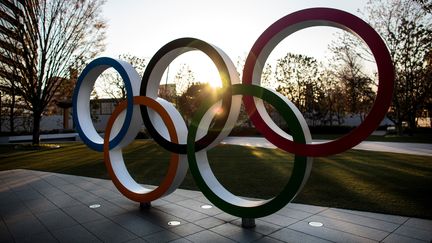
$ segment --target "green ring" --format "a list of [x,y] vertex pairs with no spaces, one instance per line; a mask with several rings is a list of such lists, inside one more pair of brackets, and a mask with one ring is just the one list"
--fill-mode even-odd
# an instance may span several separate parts
[[[223,199],[208,186],[207,182],[213,178],[203,178],[207,173],[202,173],[198,166],[198,162],[196,157],[197,153],[206,153],[206,148],[199,152],[195,152],[195,140],[200,121],[208,110],[215,102],[206,101],[199,109],[192,120],[187,139],[187,154],[189,163],[189,167],[197,185],[205,196],[216,206],[220,209],[232,215],[244,218],[255,218],[267,216],[281,209],[294,198],[304,184],[304,178],[308,176],[309,172],[307,166],[307,157],[301,156],[295,156],[292,174],[289,180],[281,192],[276,197],[262,202],[264,203],[248,206],[242,206],[233,204],[228,202]],[[245,95],[257,97],[271,104],[282,116],[292,131],[293,140],[299,143],[306,143],[306,141],[303,129],[309,129],[302,127],[294,112],[289,108],[283,99],[271,91],[259,86],[251,85],[237,84],[232,86],[232,95]]]

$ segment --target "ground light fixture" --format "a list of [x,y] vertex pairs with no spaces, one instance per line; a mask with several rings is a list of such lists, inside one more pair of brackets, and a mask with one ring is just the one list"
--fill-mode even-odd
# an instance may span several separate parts
[[101,207],[101,205],[99,204],[93,204],[88,206],[90,207],[88,208],[95,209]]
[[308,223],[310,226],[315,227],[322,227],[323,225],[323,223],[314,221],[312,221]]
[[199,206],[203,209],[210,209],[214,206],[211,205],[206,204]]
[[169,221],[167,224],[170,226],[177,226],[181,224],[181,222],[180,221],[172,220],[174,221]]

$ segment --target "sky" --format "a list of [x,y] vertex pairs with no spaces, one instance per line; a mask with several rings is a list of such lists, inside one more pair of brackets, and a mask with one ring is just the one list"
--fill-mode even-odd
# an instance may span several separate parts
[[[233,0],[204,1],[200,0],[160,0],[156,1],[144,0],[108,0],[103,9],[103,15],[108,24],[106,44],[106,51],[100,55],[116,58],[121,54],[129,54],[144,58],[148,61],[160,48],[170,41],[184,37],[191,37],[203,40],[219,47],[231,58],[234,63],[246,57],[251,47],[264,30],[276,21],[288,14],[302,9],[316,7],[327,7],[340,9],[361,17],[358,10],[363,9],[366,4],[367,0],[358,0],[354,1],[338,0]],[[270,56],[268,62],[271,63],[284,56],[288,52],[312,56],[324,62],[328,59],[327,45],[331,42],[337,29],[330,27],[312,27],[292,34],[277,46]],[[168,82],[173,82],[175,74],[182,64],[187,64],[195,74],[196,81],[209,82],[216,86],[220,82],[218,77],[217,70],[208,57],[198,51],[184,54],[175,60],[170,66],[170,70],[168,74]]]

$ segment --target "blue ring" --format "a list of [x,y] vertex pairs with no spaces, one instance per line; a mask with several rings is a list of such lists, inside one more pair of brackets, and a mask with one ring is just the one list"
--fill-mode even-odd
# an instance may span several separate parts
[[127,104],[125,120],[119,132],[109,143],[109,148],[111,149],[117,146],[125,136],[129,128],[132,119],[133,109],[133,98],[132,85],[129,76],[123,66],[116,60],[112,58],[106,57],[102,57],[94,60],[87,65],[78,78],[76,86],[74,90],[73,98],[72,102],[73,106],[73,121],[80,136],[84,143],[92,149],[101,152],[103,151],[103,138],[101,144],[96,143],[89,139],[85,133],[83,132],[82,127],[87,125],[93,126],[93,124],[80,124],[78,117],[78,106],[77,108],[78,97],[81,87],[87,76],[93,69],[102,66],[108,66],[102,72],[110,67],[114,68],[120,75],[124,82],[127,96],[126,95]]

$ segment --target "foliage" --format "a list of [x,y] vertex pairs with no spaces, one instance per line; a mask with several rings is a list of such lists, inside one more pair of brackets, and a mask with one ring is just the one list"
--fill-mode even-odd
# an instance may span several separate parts
[[261,86],[265,87],[270,88],[276,89],[278,87],[273,87],[275,86],[275,82],[273,74],[272,66],[268,63],[266,63],[263,69],[263,71],[261,77]]
[[276,66],[275,74],[278,85],[277,90],[284,95],[295,104],[300,111],[307,112],[310,105],[314,99],[313,95],[309,92],[315,83],[318,77],[318,66],[317,62],[314,58],[297,54],[288,53],[285,57],[278,59]]
[[316,105],[316,115],[320,120],[320,125],[327,125],[327,124],[331,126],[335,124],[339,125],[339,126],[343,124],[347,108],[344,96],[345,92],[342,86],[340,81],[333,70],[328,68],[321,71],[319,77],[317,81],[317,85],[318,89],[316,90],[318,98],[318,101]]
[[190,124],[192,118],[195,113],[203,102],[209,99],[215,99],[217,95],[217,90],[209,85],[208,83],[193,83],[187,88],[185,92],[181,94],[178,98],[178,108],[183,117],[186,122],[186,124]]
[[412,0],[382,0],[380,1],[369,1],[366,9],[369,21],[375,29],[379,32],[386,42],[391,54],[396,70],[396,81],[395,90],[393,98],[392,109],[389,115],[396,123],[400,131],[402,131],[402,122],[405,120],[412,131],[416,126],[416,116],[429,106],[430,108],[432,83],[430,73],[431,65],[428,61],[428,57],[432,51],[432,16],[426,7],[431,5],[422,0],[423,6]]
[[[277,83],[277,90],[295,104],[298,109],[302,112],[305,117],[313,126],[321,124],[332,124],[335,119],[339,125],[342,123],[345,109],[343,101],[341,97],[341,93],[342,88],[337,76],[315,60],[314,58],[303,55],[289,53],[284,57],[277,60],[275,72],[275,80]],[[269,66],[265,66],[266,73],[263,77],[269,76]]]
[[[334,72],[335,78],[340,81],[341,89],[345,91],[339,94],[345,105],[345,111],[351,114],[359,114],[361,119],[367,114],[376,96],[373,87],[375,84],[374,80],[363,72],[364,68],[362,64],[364,60],[359,56],[359,51],[367,49],[362,43],[358,43],[358,39],[353,41],[354,36],[348,33],[344,32],[344,34],[338,36],[338,39],[331,44],[329,48],[333,54],[332,64],[330,66],[331,71]],[[356,44],[356,48],[351,47],[355,42]]]

